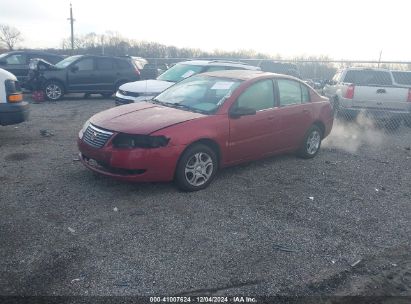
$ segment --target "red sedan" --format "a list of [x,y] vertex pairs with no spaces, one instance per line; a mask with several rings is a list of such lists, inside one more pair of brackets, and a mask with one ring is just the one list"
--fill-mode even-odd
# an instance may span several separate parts
[[205,73],[194,76],[174,85],[149,102],[144,102],[121,106],[101,112],[90,118],[79,133],[78,145],[82,162],[89,169],[108,176],[130,181],[175,181],[180,188],[186,191],[200,190],[208,186],[219,168],[233,165],[281,153],[296,152],[303,158],[312,158],[318,153],[322,140],[330,133],[333,122],[332,110],[328,99],[322,97],[300,80],[289,76],[255,71],[238,71],[233,70]]

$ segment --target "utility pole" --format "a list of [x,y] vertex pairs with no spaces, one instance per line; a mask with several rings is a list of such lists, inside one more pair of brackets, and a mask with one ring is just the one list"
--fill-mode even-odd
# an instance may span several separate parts
[[378,67],[379,69],[380,65],[382,54],[382,49],[380,52],[378,63]]
[[73,18],[72,5],[70,2],[70,18],[66,19],[70,21],[71,27],[71,52],[73,56],[74,50],[74,26],[73,26],[75,19]]
[[101,40],[102,50],[102,54],[103,56],[105,51],[104,46],[104,35],[105,34],[101,35]]

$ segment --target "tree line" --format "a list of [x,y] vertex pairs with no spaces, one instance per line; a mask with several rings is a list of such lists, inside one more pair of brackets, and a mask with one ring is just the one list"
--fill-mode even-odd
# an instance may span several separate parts
[[[156,59],[154,64],[171,63],[186,59],[203,58],[213,59],[242,60],[247,63],[258,65],[263,60],[295,62],[303,78],[317,78],[328,79],[332,77],[338,68],[352,66],[351,62],[338,63],[328,62],[333,60],[327,56],[300,56],[292,58],[285,58],[278,54],[268,54],[256,51],[252,49],[245,49],[230,51],[215,49],[211,52],[202,50],[197,48],[181,48],[174,46],[167,45],[156,42],[135,40],[124,37],[118,32],[109,31],[102,34],[98,34],[94,32],[82,35],[77,35],[74,39],[74,50],[71,49],[71,42],[70,38],[62,39],[60,47],[54,48],[44,49],[44,51],[65,55],[87,54],[100,55],[122,56],[126,55],[135,56],[151,59]],[[0,24],[0,53],[10,50],[14,50],[18,44],[22,42],[23,38],[21,32],[16,28],[8,25]],[[380,67],[402,70],[411,70],[411,65],[392,65],[383,65]],[[376,64],[366,64],[366,66],[372,67],[376,67]]]

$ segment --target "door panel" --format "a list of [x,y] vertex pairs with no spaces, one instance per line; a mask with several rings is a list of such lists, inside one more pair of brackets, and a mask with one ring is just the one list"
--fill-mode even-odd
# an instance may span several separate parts
[[[85,58],[77,61],[68,67],[68,86],[70,90],[75,91],[89,91],[98,90],[98,82],[96,77],[95,64],[93,58]],[[73,72],[72,67],[77,67],[78,69]]]
[[273,152],[276,140],[274,134],[274,130],[278,130],[275,125],[279,124],[280,120],[277,116],[274,99],[274,89],[272,79],[260,81],[251,85],[241,94],[233,105],[231,109],[240,108],[249,108],[255,110],[257,114],[243,116],[236,118],[229,118],[230,128],[229,149],[230,153],[229,158],[229,162],[233,163],[258,158]]
[[307,130],[312,123],[312,106],[309,100],[309,94],[306,87],[300,83],[296,81],[288,79],[278,79],[276,83],[280,102],[280,109],[278,110],[281,122],[280,127],[282,134],[279,145],[284,149],[295,149],[299,147]]
[[286,150],[291,149],[295,149],[299,147],[303,139],[306,132],[312,123],[312,117],[311,108],[310,104],[300,104],[296,105],[293,105],[282,107],[278,109],[279,115],[281,119],[280,127],[282,135],[280,138],[279,146]]
[[274,147],[278,146],[279,138],[279,132],[278,134],[280,120],[278,116],[277,109],[268,109],[266,110],[258,111],[255,115],[243,116],[239,118],[229,118],[230,128],[230,134],[229,147],[230,155],[229,162],[237,162],[254,159],[274,152]]
[[117,66],[115,65],[113,60],[109,58],[97,58],[96,61],[96,68],[97,72],[95,78],[96,76],[96,83],[99,88],[106,91],[114,91],[114,88],[117,77],[119,77],[119,74],[117,70]]

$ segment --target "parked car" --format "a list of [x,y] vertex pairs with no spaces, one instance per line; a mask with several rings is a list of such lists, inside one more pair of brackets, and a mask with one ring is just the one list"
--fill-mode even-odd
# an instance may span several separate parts
[[209,71],[228,70],[238,69],[241,70],[260,70],[260,68],[238,62],[215,60],[194,60],[190,61],[186,61],[178,63],[153,80],[144,80],[123,84],[116,93],[115,98],[116,105],[119,105],[148,100],[152,98],[167,88],[180,81],[196,74]]
[[17,79],[14,75],[9,72],[5,70],[0,68],[0,125],[4,126],[6,125],[17,124],[26,121],[28,118],[29,111],[29,107],[28,103],[23,101],[23,95],[19,83]]
[[332,110],[328,99],[321,96],[297,78],[258,71],[233,71],[210,72],[189,77],[166,90],[150,101],[131,104],[113,108],[96,114],[87,121],[79,133],[78,145],[80,152],[80,159],[86,167],[93,171],[107,176],[130,181],[170,181],[174,179],[181,190],[192,191],[203,189],[209,185],[219,168],[261,158],[280,153],[297,151],[299,155],[305,158],[312,158],[318,153],[322,140],[330,133],[333,122]]
[[290,63],[279,62],[268,60],[264,60],[260,62],[259,67],[260,67],[262,71],[275,73],[289,75],[301,79],[301,75],[297,65]]
[[406,81],[410,78],[401,74],[403,78],[397,73],[395,78],[392,71],[384,69],[356,68],[347,68],[337,72],[333,79],[325,86],[323,91],[325,96],[329,97],[335,113],[343,117],[352,119],[362,112],[366,115],[378,121],[382,121],[388,127],[392,129],[398,128],[403,120],[409,127],[411,124],[411,84],[401,83],[402,80]]
[[35,51],[11,51],[13,52],[4,53],[0,55],[0,67],[10,72],[16,76],[22,86],[25,86],[29,70],[29,64],[30,60],[36,58],[40,58],[50,63],[54,64],[60,61],[64,58],[63,56],[49,53],[45,52]]
[[71,56],[61,61],[54,65],[47,65],[43,69],[36,65],[31,67],[39,73],[30,73],[31,77],[28,81],[30,85],[34,84],[42,88],[47,99],[55,101],[61,99],[65,93],[79,93],[100,94],[106,97],[110,96],[123,84],[132,81],[140,79],[140,71],[138,67],[141,61],[128,56],[118,57],[87,55],[77,55]]

